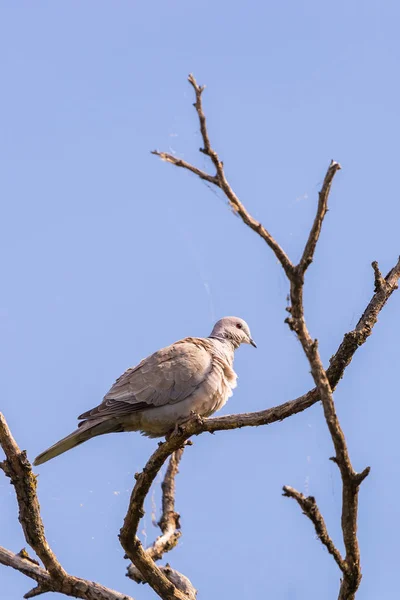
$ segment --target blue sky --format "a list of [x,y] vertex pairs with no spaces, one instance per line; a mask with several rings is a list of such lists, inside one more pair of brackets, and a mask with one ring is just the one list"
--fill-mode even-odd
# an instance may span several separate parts
[[[400,211],[397,178],[399,152],[399,5],[395,2],[227,2],[64,1],[1,2],[0,12],[2,213],[0,242],[2,294],[0,299],[1,407],[19,444],[33,456],[75,428],[77,415],[97,404],[119,374],[151,352],[186,335],[208,335],[216,318],[232,314],[246,318],[259,348],[241,347],[235,361],[240,384],[222,413],[259,410],[296,397],[311,388],[311,376],[299,344],[284,323],[287,287],[283,272],[266,246],[229,211],[221,194],[189,174],[158,161],[149,151],[155,148],[174,152],[206,169],[207,159],[196,151],[201,144],[187,74],[191,71],[207,88],[204,99],[212,141],[224,161],[229,179],[247,208],[278,238],[293,260],[298,259],[314,213],[317,194],[331,158],[341,162],[343,169],[336,177],[316,259],[308,273],[305,300],[309,326],[327,364],[345,332],[354,326],[373,292],[372,260],[378,260],[385,274],[397,261]],[[168,560],[192,580],[202,598],[273,598],[280,600],[336,598],[340,574],[296,504],[280,495],[284,483],[316,496],[334,541],[340,543],[341,488],[321,405],[270,427],[201,436],[185,453],[178,478],[177,509],[182,514],[183,538]],[[384,309],[371,339],[357,354],[334,396],[356,470],[373,467],[361,490],[359,526],[364,577],[357,600],[393,597],[398,588],[399,483],[398,404],[397,385],[400,295],[394,295]],[[154,598],[152,590],[129,581],[117,535],[125,513],[135,471],[140,469],[158,442],[133,434],[100,437],[38,468],[40,501],[49,541],[67,571],[128,593],[138,600]],[[12,489],[4,476],[0,481],[0,544],[18,552],[24,544]],[[4,598],[18,600],[31,584],[21,575],[1,567],[0,578]],[[151,523],[151,497],[141,535],[149,543],[157,533]],[[152,498],[159,510],[158,480]]]

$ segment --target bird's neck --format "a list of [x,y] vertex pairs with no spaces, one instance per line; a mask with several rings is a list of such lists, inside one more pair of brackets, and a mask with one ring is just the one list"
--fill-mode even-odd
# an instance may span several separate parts
[[235,349],[239,346],[235,344],[233,340],[228,339],[221,336],[215,335],[217,336],[209,336],[214,342],[214,344],[217,348],[224,356],[228,360],[230,364],[233,364],[234,354]]

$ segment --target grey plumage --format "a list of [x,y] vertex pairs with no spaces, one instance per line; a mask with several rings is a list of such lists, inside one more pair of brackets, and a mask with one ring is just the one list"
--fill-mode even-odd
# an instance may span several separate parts
[[177,424],[186,420],[194,413],[207,417],[221,408],[232,394],[232,390],[236,387],[237,376],[233,369],[234,350],[244,343],[255,345],[246,322],[236,317],[225,317],[217,322],[208,338],[186,338],[156,352],[140,362],[137,366],[129,369],[118,379],[103,399],[100,405],[80,415],[78,429],[39,455],[34,462],[35,466],[41,464],[93,437],[107,433],[123,431],[139,431],[150,437],[161,437],[172,431]]

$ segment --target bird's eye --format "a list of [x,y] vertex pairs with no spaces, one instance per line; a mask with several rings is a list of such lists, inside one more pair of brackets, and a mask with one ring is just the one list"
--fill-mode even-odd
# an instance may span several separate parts
[[237,323],[236,326],[238,329],[242,329],[242,324],[241,323]]

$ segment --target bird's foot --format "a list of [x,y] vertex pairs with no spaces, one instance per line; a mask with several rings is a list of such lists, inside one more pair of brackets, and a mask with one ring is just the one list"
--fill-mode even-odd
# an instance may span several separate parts
[[190,418],[189,416],[188,422],[194,422],[200,425],[203,425],[204,423],[204,418],[200,415],[194,411],[191,411]]
[[166,435],[167,442],[172,436],[184,434],[185,430],[185,426],[192,422],[196,422],[195,423],[203,426],[204,420],[197,412],[191,411],[190,416],[185,419],[180,421],[176,423],[174,428],[171,432]]

